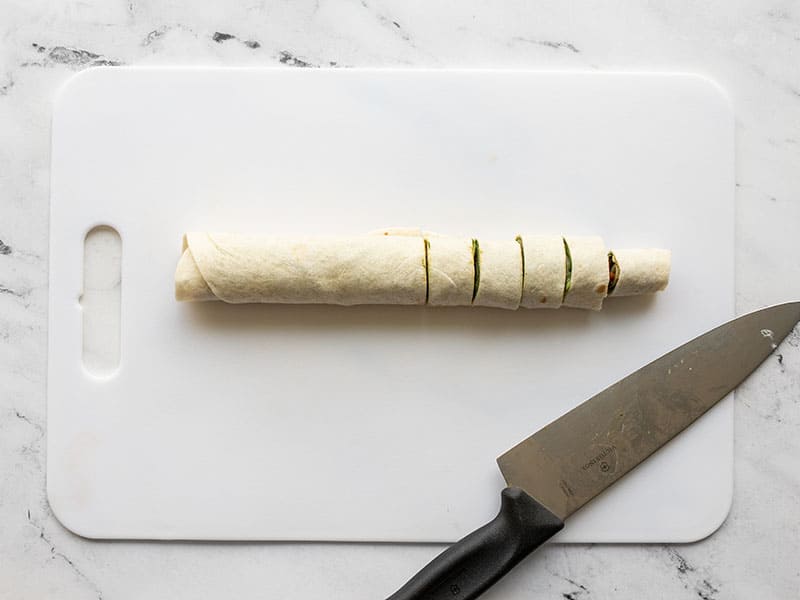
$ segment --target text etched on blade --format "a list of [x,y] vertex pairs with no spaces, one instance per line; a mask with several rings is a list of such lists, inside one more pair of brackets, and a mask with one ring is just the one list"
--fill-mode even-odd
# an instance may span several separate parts
[[582,466],[582,470],[585,471],[598,464],[599,462],[601,470],[605,472],[609,470],[609,466],[607,462],[603,461],[603,459],[610,455],[612,452],[616,451],[616,447],[613,445],[606,447],[599,453],[593,457]]

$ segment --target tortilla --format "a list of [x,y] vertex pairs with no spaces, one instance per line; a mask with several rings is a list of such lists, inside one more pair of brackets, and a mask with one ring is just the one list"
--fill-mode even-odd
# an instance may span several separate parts
[[562,236],[524,235],[517,238],[522,247],[524,268],[522,296],[520,306],[527,308],[559,308],[563,301],[566,276],[566,256],[564,242]]
[[209,290],[215,298],[230,303],[337,304],[341,305],[374,304],[412,305],[425,303],[427,282],[424,239],[398,236],[310,237],[284,237],[229,234],[187,233],[184,239],[184,254],[181,258],[176,276],[176,299],[181,300],[207,300]]
[[592,236],[571,236],[564,238],[567,257],[567,272],[563,305],[568,307],[600,310],[607,294],[609,279],[608,251],[600,237]]
[[472,304],[475,278],[475,271],[472,239],[446,236],[432,236],[425,239],[427,248],[428,284],[428,304],[432,306],[468,306]]
[[520,306],[523,274],[522,263],[522,248],[516,240],[489,241],[476,240],[476,257],[475,268],[476,272],[473,305],[480,306],[494,307],[515,310]]
[[650,294],[664,290],[668,286],[671,264],[671,254],[669,250],[659,249],[624,249],[612,251],[618,265],[618,274],[614,288],[608,294],[615,296],[626,296]]
[[369,232],[369,235],[396,236],[419,237],[423,237],[423,232],[420,228],[412,227],[391,227],[387,228],[373,230]]

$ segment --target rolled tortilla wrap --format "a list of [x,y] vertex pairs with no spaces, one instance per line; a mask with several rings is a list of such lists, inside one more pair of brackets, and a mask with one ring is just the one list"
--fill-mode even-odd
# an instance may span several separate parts
[[[600,310],[608,289],[609,277],[608,251],[600,237],[592,236],[572,236],[563,238],[566,243],[565,250],[569,256],[568,265],[567,282],[563,304],[568,307]],[[571,270],[568,268],[571,261]]]
[[659,249],[624,249],[613,251],[613,256],[616,260],[618,268],[615,286],[608,294],[615,296],[627,296],[649,294],[664,290],[668,286],[671,263],[671,254],[669,250]]
[[559,236],[531,235],[523,235],[518,237],[522,248],[524,269],[522,299],[520,305],[526,308],[560,308],[563,299],[566,275],[566,256],[563,238]]
[[469,306],[472,302],[475,279],[475,273],[473,255],[473,243],[471,238],[463,238],[444,236],[426,237],[427,251],[428,279],[428,304],[435,306]]
[[476,287],[473,305],[493,307],[515,310],[519,307],[522,294],[522,251],[519,243],[515,240],[489,241],[483,241],[477,240],[477,246],[476,275],[475,279]]
[[[426,285],[425,245],[422,238],[394,236],[316,237],[285,237],[227,234],[187,233],[184,239],[184,254],[179,264],[183,265],[176,274],[176,298],[180,300],[208,299],[208,292],[197,279],[198,275],[217,299],[230,303],[337,304],[344,305],[367,304],[389,304],[412,305],[425,303]],[[196,272],[190,267],[190,256],[196,268]]]

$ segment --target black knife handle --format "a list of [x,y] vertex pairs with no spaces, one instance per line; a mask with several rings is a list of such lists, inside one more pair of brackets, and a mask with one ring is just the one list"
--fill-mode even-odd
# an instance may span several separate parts
[[564,522],[520,488],[508,487],[502,491],[500,512],[492,521],[468,535],[448,548],[436,557],[387,600],[473,600],[494,584],[530,553],[564,527]]

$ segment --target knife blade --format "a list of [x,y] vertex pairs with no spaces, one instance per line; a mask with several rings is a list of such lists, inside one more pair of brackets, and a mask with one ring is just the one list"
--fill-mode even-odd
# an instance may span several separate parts
[[501,493],[501,508],[496,518],[443,551],[387,600],[471,600],[478,597],[524,558],[563,528],[565,519],[608,488],[694,422],[747,378],[777,347],[800,320],[800,301],[777,305],[741,316],[712,330],[671,351],[585,401],[501,455],[496,461],[508,485]]

